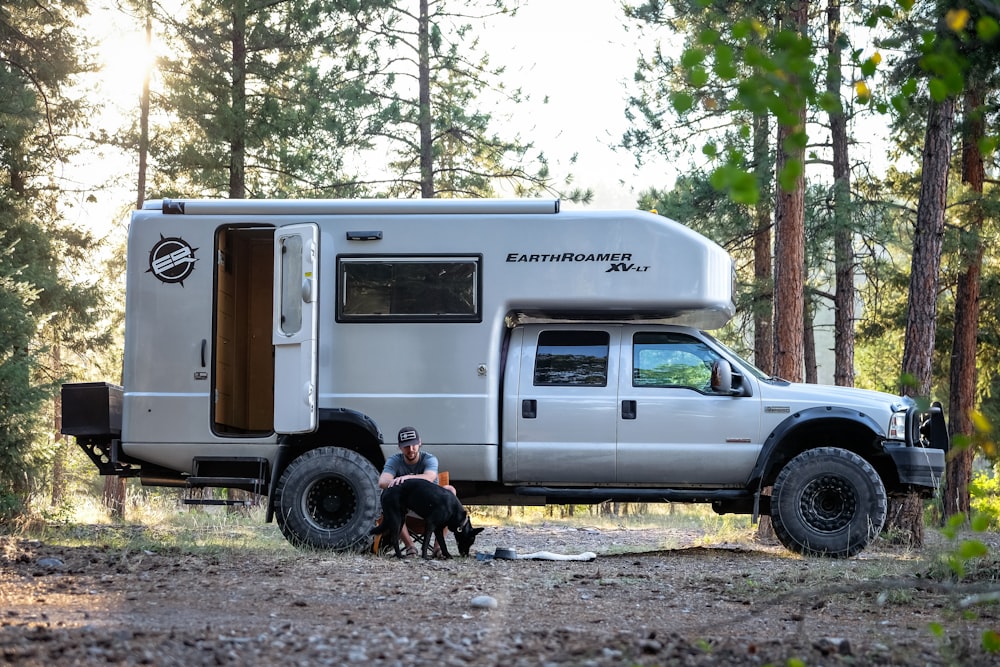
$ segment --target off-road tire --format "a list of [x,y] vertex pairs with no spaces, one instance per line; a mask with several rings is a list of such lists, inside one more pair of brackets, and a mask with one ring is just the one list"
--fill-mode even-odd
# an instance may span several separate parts
[[292,461],[281,476],[276,488],[274,503],[277,523],[282,533],[289,542],[297,546],[346,551],[370,548],[372,538],[369,534],[380,512],[380,496],[377,482],[378,472],[373,464],[356,452],[338,447],[323,447],[306,452]]
[[794,458],[780,471],[774,483],[771,501],[771,518],[777,538],[787,549],[801,554],[842,558],[853,556],[865,548],[882,529],[887,514],[887,497],[883,483],[874,468],[858,454],[840,448],[824,447],[805,451]]

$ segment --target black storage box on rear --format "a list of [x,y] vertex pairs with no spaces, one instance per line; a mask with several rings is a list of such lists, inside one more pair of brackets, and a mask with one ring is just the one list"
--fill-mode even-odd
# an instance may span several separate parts
[[80,437],[111,436],[120,436],[122,428],[122,408],[123,400],[122,387],[104,382],[63,384],[61,390],[62,412],[62,434]]

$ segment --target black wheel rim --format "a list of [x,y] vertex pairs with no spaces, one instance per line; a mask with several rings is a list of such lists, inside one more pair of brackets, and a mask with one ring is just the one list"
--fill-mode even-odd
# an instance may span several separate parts
[[313,482],[303,496],[303,513],[307,520],[319,529],[328,530],[335,530],[348,524],[357,511],[358,499],[353,487],[346,481],[340,478],[332,477],[326,477]]
[[806,485],[800,498],[800,511],[805,521],[813,528],[822,532],[834,532],[847,526],[854,519],[857,503],[857,497],[852,486],[840,477],[829,475],[814,479]]

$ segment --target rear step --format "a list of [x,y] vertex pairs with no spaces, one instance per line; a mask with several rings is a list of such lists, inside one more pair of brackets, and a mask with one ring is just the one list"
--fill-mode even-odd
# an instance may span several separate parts
[[214,499],[182,498],[182,503],[186,505],[217,506],[250,506],[254,503],[248,499],[240,500]]
[[[193,475],[186,478],[186,486],[190,489],[219,488],[239,489],[258,495],[266,494],[268,461],[264,458],[224,457],[196,457],[193,462]],[[255,503],[250,499],[183,498],[182,503],[188,505],[234,506],[249,506]],[[233,472],[241,473],[237,475],[225,474]]]
[[[199,488],[216,487],[246,489],[246,486],[260,488],[260,480],[256,478],[218,477],[187,477],[188,487],[192,489]],[[253,503],[248,499],[239,500],[217,499],[183,498],[182,503],[188,505],[203,505],[248,506]]]

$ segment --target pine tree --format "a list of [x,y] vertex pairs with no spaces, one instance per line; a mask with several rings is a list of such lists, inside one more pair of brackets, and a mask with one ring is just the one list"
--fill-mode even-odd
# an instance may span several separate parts
[[961,104],[961,180],[967,189],[963,198],[963,223],[959,229],[959,273],[956,287],[954,327],[951,356],[948,411],[949,433],[954,441],[969,444],[958,448],[948,460],[944,499],[945,516],[957,514],[970,515],[971,503],[969,488],[975,455],[973,414],[977,403],[977,352],[980,341],[980,301],[984,250],[984,232],[990,200],[985,196],[986,176],[984,152],[996,143],[987,139],[988,121],[996,118],[996,102],[1000,87],[1000,69],[997,65],[1000,52],[1000,42],[995,33],[987,39],[982,31],[983,9],[974,5],[966,21],[953,17],[959,52],[969,62]]
[[359,48],[359,33],[380,7],[380,2],[322,0],[251,3],[245,0],[203,1],[189,3],[187,13],[176,16],[159,12],[156,23],[170,43],[173,55],[157,63],[165,87],[157,111],[169,118],[168,126],[151,139],[150,151],[155,161],[153,187],[157,195],[226,196],[233,198],[300,197],[350,197],[367,192],[350,163],[366,140],[362,132],[363,116],[375,100],[362,73],[370,56]]
[[569,174],[561,183],[552,174],[543,152],[517,136],[506,138],[496,132],[494,114],[483,110],[490,96],[517,103],[521,92],[504,87],[501,68],[491,66],[488,56],[482,53],[475,35],[488,19],[511,12],[507,2],[490,0],[463,4],[461,10],[453,10],[446,0],[413,0],[399,3],[382,14],[380,22],[368,26],[367,42],[370,52],[379,54],[367,76],[370,88],[380,96],[380,112],[371,119],[370,130],[377,148],[389,156],[381,188],[386,195],[400,197],[467,197],[559,195],[574,201],[590,201],[591,191],[571,187]]
[[94,288],[74,284],[65,269],[89,249],[91,238],[62,224],[56,204],[57,185],[53,175],[71,152],[64,139],[77,127],[85,111],[81,102],[66,95],[73,78],[87,67],[81,58],[87,46],[74,32],[74,25],[85,10],[83,2],[18,1],[5,3],[0,18],[0,87],[5,93],[0,102],[0,232],[0,408],[0,517],[9,517],[25,510],[27,498],[46,481],[41,471],[52,452],[53,437],[46,431],[46,403],[58,386],[62,369],[51,362],[50,351],[84,349],[91,341],[84,340],[100,301]]

